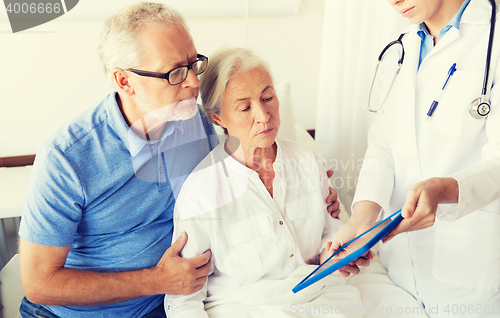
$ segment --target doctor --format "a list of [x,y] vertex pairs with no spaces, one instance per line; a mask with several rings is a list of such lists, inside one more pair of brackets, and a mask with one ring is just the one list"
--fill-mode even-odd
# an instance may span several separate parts
[[[413,24],[404,31],[402,40],[405,54],[403,64],[387,97],[370,128],[363,169],[360,174],[365,186],[357,189],[353,202],[353,214],[347,224],[333,237],[332,250],[373,225],[377,219],[401,208],[404,219],[379,248],[381,260],[392,281],[408,292],[420,302],[430,316],[471,317],[500,316],[500,88],[495,85],[500,79],[499,59],[500,50],[498,37],[494,40],[486,98],[491,102],[491,111],[488,116],[476,119],[468,112],[472,102],[481,95],[493,5],[487,0],[388,0],[394,9]],[[427,113],[433,101],[438,96],[449,71],[454,62],[457,70],[450,78],[434,113],[428,118]],[[384,74],[383,62],[378,69]]]

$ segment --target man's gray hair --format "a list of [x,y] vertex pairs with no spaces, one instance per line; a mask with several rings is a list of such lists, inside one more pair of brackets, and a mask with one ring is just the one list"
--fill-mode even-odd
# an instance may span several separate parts
[[[200,77],[200,92],[203,109],[214,124],[217,124],[210,115],[213,114],[220,115],[222,108],[222,102],[228,82],[237,74],[259,68],[265,71],[272,77],[268,63],[251,51],[243,48],[226,48],[218,51],[210,56],[207,69]],[[227,133],[225,129],[223,130]]]
[[141,47],[138,34],[142,27],[146,25],[166,25],[176,28],[182,27],[189,31],[186,23],[182,15],[175,9],[160,3],[146,2],[139,2],[121,10],[106,20],[101,30],[98,48],[98,53],[103,70],[111,85],[114,89],[113,69],[118,68],[135,68],[146,61],[145,53]]

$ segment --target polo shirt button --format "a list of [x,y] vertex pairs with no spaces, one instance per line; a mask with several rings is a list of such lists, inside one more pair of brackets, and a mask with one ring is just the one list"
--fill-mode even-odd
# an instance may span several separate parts
[[295,255],[293,254],[291,254],[290,257],[291,258]]
[[279,224],[282,225],[283,225],[283,221],[279,221]]
[[167,307],[167,310],[171,310],[171,306],[169,304]]

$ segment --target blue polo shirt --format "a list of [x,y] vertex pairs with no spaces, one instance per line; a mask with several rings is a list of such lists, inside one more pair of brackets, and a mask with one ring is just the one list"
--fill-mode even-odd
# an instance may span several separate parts
[[[217,143],[216,138],[207,139],[207,134],[215,135],[213,128],[205,114],[199,108],[196,115],[189,120],[167,123],[167,129],[159,141],[144,141],[133,134],[124,120],[116,101],[116,93],[111,93],[99,104],[62,127],[46,142],[42,145],[37,154],[23,211],[19,234],[23,239],[37,244],[62,247],[71,245],[65,267],[85,270],[107,272],[136,270],[155,266],[171,244],[175,195],[187,176]],[[163,299],[162,295],[135,299],[115,304],[87,307],[44,306],[49,310],[60,317],[141,317],[159,305]]]
[[[428,54],[434,47],[434,37],[430,34],[428,29],[425,23],[421,23],[418,27],[417,33],[421,39],[421,46],[419,62],[418,67]],[[441,29],[439,34],[438,43],[444,35],[453,27],[459,30],[461,18],[463,13],[470,1],[471,0],[465,0],[460,8],[457,12],[447,24],[446,26]]]

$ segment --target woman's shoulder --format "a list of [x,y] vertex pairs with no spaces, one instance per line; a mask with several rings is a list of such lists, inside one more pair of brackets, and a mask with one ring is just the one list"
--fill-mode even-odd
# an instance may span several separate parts
[[231,171],[232,165],[225,162],[228,155],[224,153],[223,145],[220,144],[206,156],[187,178],[182,186],[177,199],[175,209],[182,219],[203,215],[207,213],[217,213],[218,209],[231,200],[231,192],[230,185],[227,180],[226,172]]
[[310,145],[286,139],[282,139],[278,138],[276,141],[279,148],[281,148],[285,157],[289,158],[302,159],[316,160],[317,161],[322,159],[317,153],[317,149]]

